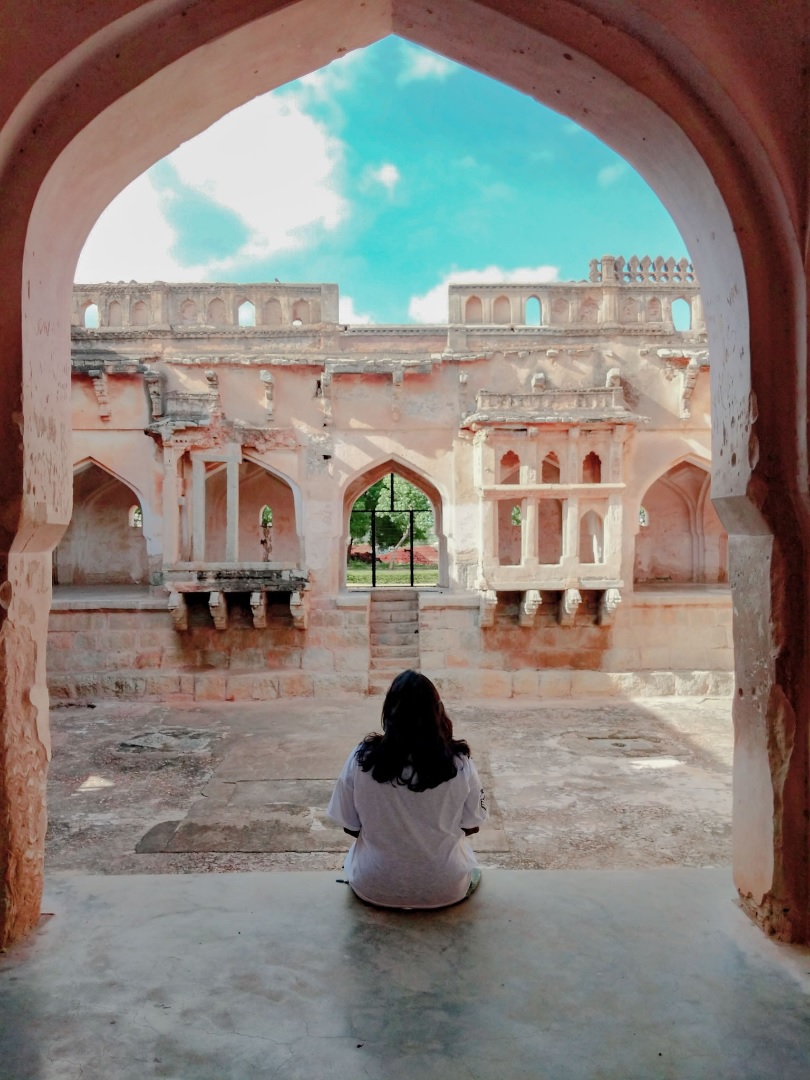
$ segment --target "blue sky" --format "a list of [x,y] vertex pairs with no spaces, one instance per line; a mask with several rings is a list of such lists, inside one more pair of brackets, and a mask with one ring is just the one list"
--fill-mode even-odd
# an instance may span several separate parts
[[137,179],[105,211],[90,236],[77,268],[77,281],[129,280],[332,281],[340,285],[344,321],[401,322],[446,321],[446,287],[448,280],[566,280],[587,277],[588,261],[605,253],[682,257],[686,249],[669,215],[645,182],[618,155],[578,126],[503,85],[392,36],[235,110]]

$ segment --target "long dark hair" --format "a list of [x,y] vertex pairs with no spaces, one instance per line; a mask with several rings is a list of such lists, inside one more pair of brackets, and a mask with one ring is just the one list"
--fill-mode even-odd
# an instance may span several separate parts
[[416,792],[432,789],[453,778],[458,770],[455,760],[457,756],[469,757],[470,751],[466,741],[454,739],[452,725],[434,685],[427,677],[413,670],[405,670],[394,679],[385,697],[382,712],[382,733],[370,733],[357,750],[357,760],[365,772],[371,771],[373,779],[380,783],[395,783]]

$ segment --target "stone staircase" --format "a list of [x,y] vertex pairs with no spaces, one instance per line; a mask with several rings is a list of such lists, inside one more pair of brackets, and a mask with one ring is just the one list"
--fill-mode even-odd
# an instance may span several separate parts
[[383,588],[372,591],[369,620],[370,636],[369,694],[385,694],[394,676],[405,669],[419,669],[419,631],[418,620],[419,601],[417,591],[408,589],[396,590]]

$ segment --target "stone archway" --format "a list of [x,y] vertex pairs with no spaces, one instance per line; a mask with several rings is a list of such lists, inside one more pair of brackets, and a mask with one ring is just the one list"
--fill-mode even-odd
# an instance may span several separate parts
[[[5,615],[0,642],[5,673],[0,798],[6,841],[0,852],[6,902],[0,943],[25,933],[36,917],[41,887],[47,699],[42,658],[49,600],[49,555],[69,519],[67,369],[71,277],[81,243],[102,209],[127,182],[173,147],[245,99],[318,67],[341,53],[394,31],[503,80],[585,124],[635,165],[659,193],[685,237],[703,285],[713,364],[716,502],[730,534],[738,609],[736,726],[735,879],[749,909],[783,937],[808,935],[807,809],[807,588],[803,559],[805,443],[797,434],[805,419],[805,341],[801,233],[805,180],[792,150],[801,122],[799,45],[804,16],[799,0],[791,0],[776,21],[761,2],[734,26],[705,2],[699,19],[683,20],[675,0],[624,2],[605,7],[594,0],[546,5],[454,0],[426,9],[414,0],[372,0],[335,7],[324,0],[221,2],[200,0],[191,12],[167,0],[79,9],[53,26],[33,5],[17,13],[17,33],[41,45],[11,56],[4,91],[5,140],[0,149],[0,175],[10,211],[3,224],[5,258],[0,273],[3,431],[11,434],[0,499],[9,510],[0,525]],[[786,747],[777,761],[769,750]]]
[[[433,482],[409,465],[397,458],[393,457],[368,468],[356,476],[347,484],[343,498],[343,550],[348,550],[350,536],[349,519],[353,507],[359,496],[380,479],[392,473],[405,479],[425,495],[433,508],[434,518],[434,529],[438,542],[438,585],[447,587],[449,576],[447,541],[444,524],[443,499],[439,490]],[[340,588],[346,587],[346,565],[342,562]]]
[[140,498],[132,489],[94,462],[89,461],[78,467],[74,475],[73,517],[54,555],[56,583],[82,585],[119,584],[148,584],[149,576],[148,560],[142,517],[130,514],[134,505],[140,509]]

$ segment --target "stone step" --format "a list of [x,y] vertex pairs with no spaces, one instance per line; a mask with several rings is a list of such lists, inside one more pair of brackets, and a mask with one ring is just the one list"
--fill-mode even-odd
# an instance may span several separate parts
[[371,627],[379,626],[381,627],[393,624],[409,624],[418,625],[418,612],[411,612],[407,611],[389,611],[377,614],[372,611],[369,621]]
[[408,601],[418,605],[418,593],[408,588],[398,589],[382,588],[378,588],[370,594],[372,603],[388,602],[393,600],[404,601]]
[[414,669],[418,669],[419,663],[418,657],[412,654],[409,656],[372,656],[370,660],[370,669],[373,671],[387,671],[393,673],[410,668]]
[[410,628],[405,631],[397,632],[372,632],[370,635],[370,643],[373,650],[378,646],[393,646],[409,644],[413,647],[416,643],[415,639],[418,632],[418,628]]
[[373,602],[370,608],[370,616],[373,617],[376,613],[391,612],[399,612],[403,611],[418,612],[418,601],[402,601],[390,600]]
[[413,642],[409,642],[392,644],[376,644],[372,645],[371,654],[372,658],[391,657],[411,657],[418,655],[418,651]]

